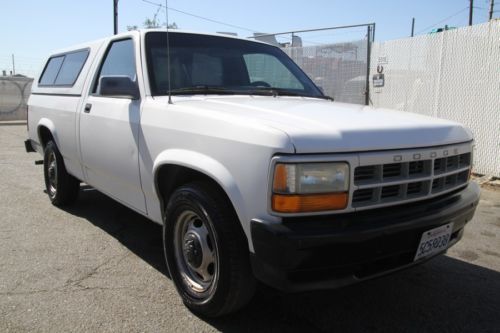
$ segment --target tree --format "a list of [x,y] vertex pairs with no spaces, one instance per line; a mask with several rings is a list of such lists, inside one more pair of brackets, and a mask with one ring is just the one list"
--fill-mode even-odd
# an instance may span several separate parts
[[[143,23],[143,27],[146,29],[160,28],[162,26],[167,26],[166,23],[160,24],[159,20],[157,18],[163,6],[159,5],[152,19],[148,18],[147,17]],[[173,22],[173,23],[168,25],[167,29],[178,29],[177,23]],[[139,28],[135,25],[131,26],[127,26],[128,31],[132,30],[136,30]]]
[[158,28],[160,27],[160,25],[155,16],[153,19],[146,18],[146,19],[143,23],[143,27],[147,29]]
[[[166,25],[165,24],[160,24],[155,18],[151,19],[147,17],[143,23],[143,28],[148,29],[159,28]],[[134,30],[138,30],[140,28],[136,25],[130,25],[132,26],[127,26],[127,30],[130,31]],[[174,22],[168,25],[169,30],[170,29],[178,29],[178,25]]]

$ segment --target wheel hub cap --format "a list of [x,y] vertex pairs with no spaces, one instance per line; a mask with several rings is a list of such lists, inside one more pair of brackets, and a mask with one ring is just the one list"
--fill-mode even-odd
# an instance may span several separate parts
[[50,195],[55,195],[57,186],[57,163],[55,153],[52,152],[49,156],[48,160],[48,164],[47,173],[48,173],[49,189]]
[[183,282],[187,288],[186,291],[191,295],[197,298],[203,298],[210,294],[214,288],[215,284],[218,279],[218,252],[213,232],[207,221],[200,218],[197,213],[187,209],[178,216],[174,233],[174,247],[176,255],[176,263]]
[[191,233],[187,233],[184,238],[184,247],[183,245],[184,254],[190,266],[195,269],[200,267],[202,263],[203,257],[203,251],[200,242],[198,238],[195,234]]

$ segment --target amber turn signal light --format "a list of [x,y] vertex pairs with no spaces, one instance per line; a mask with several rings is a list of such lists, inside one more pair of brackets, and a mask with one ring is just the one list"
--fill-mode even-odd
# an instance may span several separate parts
[[284,192],[288,191],[287,190],[287,172],[286,165],[284,164],[277,164],[275,169],[273,185],[273,191]]
[[277,212],[284,213],[295,213],[312,212],[334,210],[339,210],[347,207],[348,199],[348,193],[330,193],[328,194],[296,195],[272,194],[272,209]]

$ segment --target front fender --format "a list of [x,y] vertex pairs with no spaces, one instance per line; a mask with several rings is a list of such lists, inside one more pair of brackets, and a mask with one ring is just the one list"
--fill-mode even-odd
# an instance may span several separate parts
[[197,152],[180,149],[170,149],[159,154],[155,160],[153,166],[153,171],[156,196],[161,200],[157,180],[158,172],[161,166],[171,164],[181,166],[195,170],[206,175],[219,184],[229,198],[237,214],[240,221],[246,221],[246,216],[243,197],[233,177],[227,168],[223,164],[211,157]]

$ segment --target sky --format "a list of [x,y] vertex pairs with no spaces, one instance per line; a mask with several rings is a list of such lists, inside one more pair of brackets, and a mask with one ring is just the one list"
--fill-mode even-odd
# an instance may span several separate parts
[[[208,32],[235,32],[241,37],[251,36],[255,32],[270,33],[376,22],[376,41],[404,38],[410,36],[412,16],[416,19],[415,30],[416,34],[428,33],[431,29],[446,25],[460,27],[468,24],[468,12],[469,0],[313,0],[306,1],[286,0],[253,0],[249,1],[223,0],[202,1],[186,0],[168,0],[169,23],[175,22],[180,29]],[[12,54],[14,54],[16,72],[32,76],[36,74],[52,51],[73,45],[105,37],[113,34],[113,0],[0,0],[1,15],[0,38],[0,70],[12,71]],[[127,26],[135,25],[141,27],[146,18],[153,18],[157,12],[160,23],[165,23],[165,11],[148,2],[165,4],[165,0],[119,0],[119,32],[127,31]],[[332,30],[303,37],[318,43],[362,38],[366,30],[360,28],[344,30]],[[488,17],[489,0],[474,0],[474,24],[485,23]],[[499,0],[493,17],[500,17],[500,2]],[[229,24],[225,25],[212,21]]]

